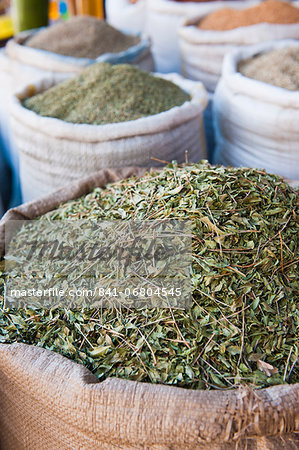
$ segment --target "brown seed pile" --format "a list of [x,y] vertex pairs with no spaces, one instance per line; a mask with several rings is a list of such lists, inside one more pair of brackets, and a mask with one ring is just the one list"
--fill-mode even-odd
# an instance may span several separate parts
[[27,40],[24,44],[27,46],[48,51],[67,56],[89,58],[94,59],[105,53],[116,53],[124,51],[141,41],[138,37],[125,34],[112,27],[104,21],[98,19],[90,16],[77,16],[66,22],[60,23],[39,32]]
[[261,23],[284,24],[299,23],[299,8],[283,1],[275,0],[267,0],[256,6],[241,10],[236,10],[229,8],[225,8],[211,13],[202,19],[198,25],[199,28],[203,30],[209,30],[222,31],[231,30],[240,27],[248,26]]
[[281,48],[241,61],[238,66],[239,72],[248,77],[290,90],[299,90],[299,47],[295,47]]

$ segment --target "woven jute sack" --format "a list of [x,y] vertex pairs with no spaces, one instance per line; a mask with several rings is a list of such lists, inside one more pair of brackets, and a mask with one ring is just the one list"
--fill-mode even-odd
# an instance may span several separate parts
[[19,88],[43,78],[51,78],[55,81],[61,81],[77,74],[86,66],[99,62],[107,62],[113,64],[131,64],[150,72],[154,70],[154,64],[151,52],[151,44],[149,38],[141,34],[139,43],[122,52],[116,53],[107,53],[102,55],[95,59],[81,58],[66,56],[43,50],[29,47],[25,45],[26,41],[41,30],[37,29],[21,33],[7,43],[5,50],[7,56],[8,56],[15,88]]
[[22,106],[22,100],[35,93],[41,92],[53,85],[52,80],[45,80],[30,86],[21,91],[14,97],[11,112],[12,120],[11,125],[19,152],[20,160],[20,172],[23,201],[33,200],[39,196],[49,193],[67,183],[104,168],[134,166],[146,167],[161,165],[161,160],[170,162],[174,160],[181,162],[185,161],[185,152],[188,151],[188,158],[190,162],[197,162],[206,157],[206,151],[204,129],[202,115],[207,103],[207,94],[202,83],[186,80],[176,74],[160,75],[166,79],[172,81],[190,94],[191,100],[162,113],[132,121],[103,125],[89,125],[68,123],[54,118],[42,117]]
[[[299,28],[298,24],[288,24],[284,25],[264,23],[238,28],[226,31],[222,31],[202,30],[195,25],[205,16],[199,15],[196,17],[190,18],[185,21],[183,26],[178,30],[182,62],[182,72],[185,77],[194,80],[201,80],[209,92],[214,92],[221,75],[224,56],[230,52],[244,46],[259,44],[263,42],[267,42],[284,39],[299,39]],[[247,8],[246,3],[243,3]]]
[[[199,391],[162,385],[136,382],[113,378],[101,382],[85,368],[49,350],[20,343],[0,344],[0,448],[4,450],[103,449],[133,449],[180,450],[184,449],[217,450],[243,449],[254,450],[297,449],[295,431],[299,429],[299,385],[284,385],[257,390],[244,387],[234,390]],[[111,170],[102,170],[91,176],[70,185],[46,197],[10,210],[0,222],[0,256],[4,255],[4,236],[5,224],[10,220],[32,219],[55,208],[61,203],[88,193],[95,187],[103,187],[107,184],[134,175],[141,176],[146,171],[140,167]]]
[[229,1],[185,1],[183,2],[171,0],[147,0],[146,23],[146,29],[152,41],[152,51],[157,71],[164,73],[173,72],[182,73],[182,66],[180,52],[178,31],[185,18],[201,15],[201,16],[222,8],[244,8],[260,2],[248,0],[242,1],[237,0]]
[[299,42],[294,40],[284,40],[240,49],[226,56],[224,62],[222,76],[215,93],[213,102],[216,143],[216,147],[214,155],[214,163],[239,167],[241,166],[263,168],[269,172],[277,174],[293,181],[293,185],[299,184],[299,127],[299,92],[285,89],[256,80],[248,78],[237,71],[238,62],[258,54],[281,48],[292,46],[299,46]]

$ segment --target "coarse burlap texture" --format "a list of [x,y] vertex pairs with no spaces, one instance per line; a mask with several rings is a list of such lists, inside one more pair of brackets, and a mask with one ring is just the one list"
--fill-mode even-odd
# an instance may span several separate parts
[[[230,52],[244,46],[259,44],[263,42],[267,42],[284,39],[299,39],[299,24],[288,24],[284,25],[276,24],[262,23],[245,27],[240,27],[232,30],[224,31],[202,30],[195,25],[205,16],[201,15],[186,20],[184,24],[179,30],[179,39],[182,61],[182,74],[187,78],[201,81],[209,92],[214,92],[221,75],[224,56]],[[244,2],[245,8],[253,5],[246,6],[246,2]]]
[[258,3],[259,1],[244,0],[222,1],[205,1],[195,2],[191,1],[183,2],[171,0],[147,0],[146,23],[146,29],[151,39],[152,45],[152,51],[156,67],[156,71],[163,73],[175,72],[182,73],[182,64],[180,52],[178,31],[185,18],[197,16],[202,16],[219,9],[226,8],[243,9]]
[[26,40],[41,30],[39,29],[22,32],[14,38],[8,41],[5,50],[7,56],[9,60],[15,88],[19,89],[42,78],[51,78],[57,82],[64,80],[81,72],[83,68],[92,64],[99,62],[105,62],[113,64],[131,64],[150,72],[154,70],[154,64],[151,52],[151,44],[149,38],[141,34],[139,43],[122,52],[116,53],[107,53],[100,56],[96,59],[74,57],[57,54],[53,52],[43,50],[29,47],[25,45]]
[[185,161],[186,151],[190,162],[197,162],[206,157],[206,147],[203,122],[203,112],[206,106],[208,98],[202,83],[186,80],[176,74],[158,75],[173,82],[190,94],[191,100],[162,113],[126,122],[103,125],[91,125],[68,123],[54,118],[42,117],[22,106],[22,100],[53,85],[52,80],[42,80],[34,86],[30,85],[14,97],[11,109],[11,124],[20,157],[20,175],[23,201],[29,201],[53,191],[67,183],[73,181],[103,168],[134,166],[147,167],[160,165],[163,163],[152,158],[169,162],[176,160],[180,163]]
[[[297,449],[295,431],[299,429],[299,385],[284,385],[254,391],[245,387],[235,390],[201,391],[129,381],[113,378],[100,382],[85,368],[51,351],[19,343],[11,344],[0,344],[0,450],[27,450],[112,449],[133,449],[180,450],[184,449],[217,450],[243,449],[252,450]],[[0,256],[4,251],[4,228],[8,220],[32,219],[57,207],[60,203],[87,193],[95,186],[103,187],[108,183],[136,174],[140,176],[146,171],[141,168],[126,168],[128,169],[103,170],[39,200],[23,205],[8,212],[0,223]]]
[[222,76],[215,93],[213,102],[216,145],[213,161],[214,163],[238,167],[243,166],[261,168],[293,181],[293,185],[299,184],[299,92],[285,89],[247,77],[238,72],[237,66],[239,61],[253,56],[257,54],[291,46],[299,46],[299,42],[294,40],[284,40],[240,49],[226,56],[224,61]]

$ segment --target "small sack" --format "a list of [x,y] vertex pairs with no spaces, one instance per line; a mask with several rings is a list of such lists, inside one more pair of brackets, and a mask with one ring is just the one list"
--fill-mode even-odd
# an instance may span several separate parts
[[284,47],[299,46],[298,41],[286,40],[240,49],[226,56],[224,61],[222,75],[214,96],[214,113],[216,140],[216,148],[214,158],[214,163],[235,166],[245,166],[265,169],[269,172],[277,174],[298,183],[299,179],[299,154],[298,150],[299,134],[299,91],[291,91],[252,79],[246,77],[237,71],[238,62],[257,54]]
[[117,168],[131,165],[147,167],[161,165],[161,161],[169,161],[176,160],[180,163],[185,161],[187,150],[189,162],[197,162],[206,157],[206,149],[204,129],[202,116],[208,100],[206,91],[202,83],[186,80],[176,74],[158,75],[175,83],[191,95],[191,100],[186,102],[182,105],[161,113],[136,120],[126,122],[103,125],[90,125],[69,123],[54,118],[42,117],[22,106],[22,100],[49,88],[53,85],[53,80],[45,80],[29,86],[20,92],[14,97],[11,110],[12,122],[12,128],[16,141],[20,157],[20,173],[22,189],[23,201],[28,201],[57,189],[67,183],[94,172],[102,168]]
[[7,43],[5,51],[9,59],[15,86],[19,88],[41,79],[42,78],[51,78],[57,82],[61,81],[77,74],[86,66],[99,62],[107,62],[113,64],[124,64],[126,63],[138,66],[141,70],[154,71],[154,66],[149,38],[143,35],[139,43],[120,53],[107,53],[100,56],[96,59],[80,58],[66,56],[43,50],[29,47],[22,44],[30,37],[34,34],[40,31],[40,29],[23,32],[19,34],[16,38],[12,39]]

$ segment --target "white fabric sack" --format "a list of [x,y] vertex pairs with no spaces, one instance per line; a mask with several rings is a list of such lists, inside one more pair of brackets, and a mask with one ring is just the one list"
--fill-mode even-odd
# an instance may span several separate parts
[[134,4],[130,3],[129,0],[108,0],[106,3],[106,15],[108,23],[109,23],[116,28],[124,32],[135,34],[140,33],[145,31],[146,25],[146,0],[139,0]]
[[237,66],[239,61],[253,56],[262,52],[267,52],[275,49],[292,46],[299,46],[299,41],[285,40],[240,49],[228,54],[224,59],[222,75],[214,96],[214,114],[216,141],[216,149],[214,157],[214,163],[239,167],[243,166],[266,169],[269,173],[274,173],[295,181],[299,179],[299,92],[288,90],[246,77],[237,71]]
[[259,2],[256,1],[234,1],[186,2],[178,2],[171,0],[147,0],[147,30],[152,42],[152,51],[157,71],[163,73],[173,72],[182,73],[181,60],[179,44],[178,31],[185,18],[197,16],[202,16],[211,12],[225,7],[240,8],[244,8]]
[[[242,27],[226,31],[218,31],[202,30],[195,26],[204,15],[201,15],[185,21],[184,25],[179,30],[179,40],[182,59],[183,75],[190,79],[202,81],[208,91],[214,92],[218,81],[221,75],[223,59],[226,54],[244,45],[253,45],[268,41],[284,39],[299,39],[299,24],[293,24],[282,25],[263,23],[246,27]],[[244,3],[247,8],[248,4]]]
[[15,87],[20,88],[44,78],[50,78],[58,82],[68,78],[77,74],[86,66],[99,62],[107,62],[113,64],[122,64],[126,63],[138,66],[141,70],[154,71],[154,64],[151,52],[149,38],[143,34],[139,43],[120,53],[107,53],[100,56],[96,59],[70,57],[43,50],[32,48],[23,44],[29,37],[41,30],[39,29],[21,33],[15,38],[10,40],[7,44],[5,50],[10,62]]
[[[53,86],[53,80],[43,80],[36,84],[34,90],[32,85],[24,89],[14,97],[11,108],[12,128],[17,144],[20,156],[20,171],[23,201],[29,201],[48,193],[72,181],[103,168],[117,168],[129,166],[141,166],[145,167],[161,165],[161,161],[169,161],[176,160],[181,163],[185,161],[185,151],[188,151],[188,161],[197,162],[206,157],[205,139],[202,115],[207,103],[207,93],[202,83],[186,80],[176,74],[162,75],[156,75],[174,82],[191,95],[191,101],[186,102],[182,105],[156,115],[116,124],[98,125],[72,124],[54,118],[42,117],[22,106],[21,100],[26,98]],[[151,158],[158,158],[160,162]]]

